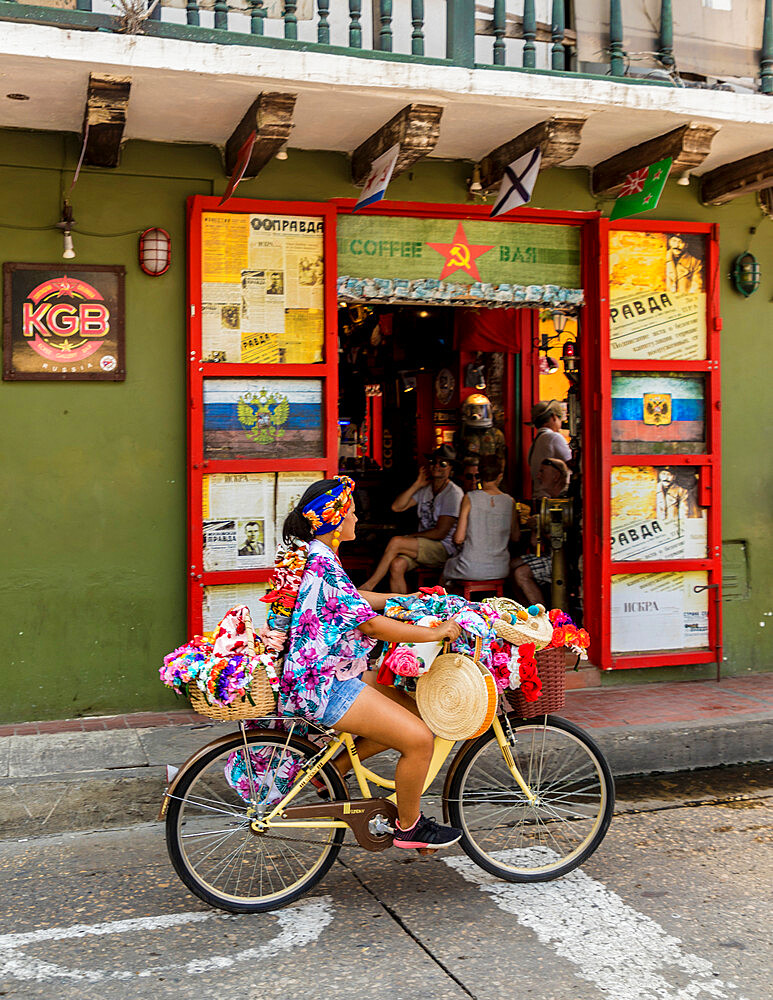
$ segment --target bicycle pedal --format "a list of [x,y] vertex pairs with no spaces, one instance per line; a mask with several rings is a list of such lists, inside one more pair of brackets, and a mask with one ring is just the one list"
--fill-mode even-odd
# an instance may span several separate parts
[[416,853],[423,859],[428,860],[430,857],[438,852],[438,849],[428,848],[417,848]]

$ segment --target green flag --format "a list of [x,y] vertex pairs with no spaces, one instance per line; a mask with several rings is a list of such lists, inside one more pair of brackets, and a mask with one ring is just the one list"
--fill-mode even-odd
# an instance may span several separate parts
[[672,158],[669,157],[628,174],[611,213],[610,221],[639,214],[654,209],[658,203],[672,165]]

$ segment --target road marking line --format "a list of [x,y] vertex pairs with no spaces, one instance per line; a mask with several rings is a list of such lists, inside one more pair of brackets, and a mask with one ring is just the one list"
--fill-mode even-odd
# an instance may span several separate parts
[[58,941],[97,935],[123,934],[169,928],[180,925],[211,920],[223,915],[214,912],[202,913],[183,913],[123,920],[89,925],[80,924],[25,933],[0,935],[0,977],[11,977],[23,981],[62,979],[96,982],[145,978],[174,971],[195,975],[231,967],[238,964],[268,959],[280,953],[312,943],[333,920],[333,908],[330,896],[322,896],[267,915],[275,918],[280,932],[268,942],[226,955],[214,955],[187,962],[155,966],[135,971],[123,971],[92,969],[71,969],[24,954],[23,947],[43,941]]
[[[697,1000],[708,997],[718,1000],[746,1000],[735,992],[735,985],[717,978],[709,961],[683,951],[681,941],[669,934],[654,920],[630,907],[616,894],[578,869],[558,880],[536,884],[517,884],[500,881],[477,867],[472,860],[462,856],[443,858],[445,863],[482,891],[491,895],[496,905],[536,934],[540,942],[553,948],[557,954],[577,966],[577,974],[617,1000]],[[670,968],[681,981],[686,975],[691,981],[686,985],[674,985],[666,979]],[[492,857],[505,861],[516,856],[516,851],[492,852]]]

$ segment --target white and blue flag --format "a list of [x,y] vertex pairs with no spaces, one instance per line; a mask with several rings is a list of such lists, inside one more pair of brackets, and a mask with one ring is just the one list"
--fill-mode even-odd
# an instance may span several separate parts
[[506,213],[529,202],[539,173],[541,160],[541,149],[538,147],[529,151],[505,168],[504,174],[496,200],[491,213],[492,218]]

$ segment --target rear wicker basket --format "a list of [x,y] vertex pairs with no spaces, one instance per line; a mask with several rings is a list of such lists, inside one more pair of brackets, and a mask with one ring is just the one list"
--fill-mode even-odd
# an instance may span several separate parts
[[524,698],[519,689],[506,691],[505,695],[513,710],[522,718],[526,719],[561,711],[565,704],[566,672],[566,652],[564,647],[549,647],[536,653],[537,672],[542,685],[542,692],[537,700],[529,702]]
[[202,692],[195,684],[191,683],[188,692],[192,707],[198,714],[220,721],[226,722],[253,719],[274,713],[276,709],[276,698],[270,684],[265,669],[259,669],[254,673],[249,692],[251,698],[238,699],[229,705],[209,703]]

